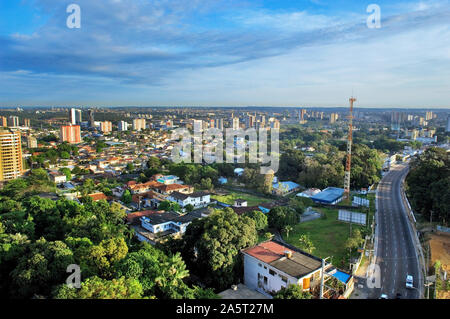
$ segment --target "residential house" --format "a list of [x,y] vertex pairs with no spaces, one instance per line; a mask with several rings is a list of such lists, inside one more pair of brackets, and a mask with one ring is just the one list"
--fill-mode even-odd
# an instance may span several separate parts
[[167,198],[167,200],[178,203],[182,208],[185,208],[189,204],[195,207],[196,208],[204,207],[210,204],[210,194],[205,192],[197,192],[190,194],[186,194],[175,191],[175,192],[171,193]]
[[305,291],[309,291],[320,282],[322,271],[322,259],[309,254],[287,244],[272,240],[257,245],[243,250],[244,260],[244,284],[248,287],[266,295],[271,295],[277,292],[282,288],[291,285],[300,285]]
[[49,174],[49,176],[52,182],[56,183],[54,184],[59,184],[64,183],[68,180],[67,179],[66,175],[59,172],[53,171],[52,170]]

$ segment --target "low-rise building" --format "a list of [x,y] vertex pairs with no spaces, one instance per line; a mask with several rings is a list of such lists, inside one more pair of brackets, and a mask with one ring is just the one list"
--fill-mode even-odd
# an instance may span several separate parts
[[207,206],[210,202],[210,194],[205,192],[197,192],[190,194],[184,194],[176,191],[172,193],[167,197],[167,200],[178,203],[184,209],[187,205],[191,205],[195,207],[193,208],[198,208]]
[[244,257],[244,284],[251,289],[258,291],[266,295],[271,295],[290,285],[300,285],[306,291],[320,284],[322,269],[322,259],[309,254],[289,245],[283,244],[274,240],[261,243],[253,247],[242,250]]
[[321,192],[311,197],[311,198],[314,202],[319,203],[331,205],[335,205],[340,202],[342,201],[344,194],[344,188],[329,187],[327,188]]

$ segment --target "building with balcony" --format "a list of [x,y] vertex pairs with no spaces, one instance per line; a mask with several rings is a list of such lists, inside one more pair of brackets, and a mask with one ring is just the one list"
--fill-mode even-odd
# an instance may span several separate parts
[[22,175],[23,171],[22,146],[21,143],[21,137],[20,132],[16,132],[11,130],[0,130],[0,181],[6,181],[10,180],[15,179]]

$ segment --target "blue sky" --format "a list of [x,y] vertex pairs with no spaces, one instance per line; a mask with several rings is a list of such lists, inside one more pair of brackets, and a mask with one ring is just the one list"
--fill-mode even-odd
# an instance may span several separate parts
[[[81,105],[85,106],[154,105],[243,106],[250,105],[273,106],[345,106],[353,90],[361,107],[412,107],[417,108],[450,107],[450,0],[394,1],[314,0],[35,0],[0,1],[0,106],[35,105]],[[82,29],[68,29],[66,7],[73,2],[81,6]],[[368,5],[374,3],[381,7],[381,29],[369,29],[366,24]]]

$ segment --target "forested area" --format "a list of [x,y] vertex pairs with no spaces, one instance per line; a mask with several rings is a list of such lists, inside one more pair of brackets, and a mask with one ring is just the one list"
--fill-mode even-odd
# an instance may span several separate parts
[[450,161],[449,156],[445,149],[434,147],[428,149],[423,153],[411,161],[411,169],[406,179],[408,196],[413,209],[417,213],[421,214],[428,221],[431,216],[433,221],[437,221],[448,227],[450,215]]

